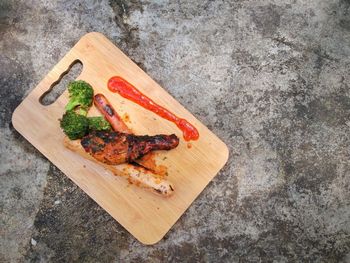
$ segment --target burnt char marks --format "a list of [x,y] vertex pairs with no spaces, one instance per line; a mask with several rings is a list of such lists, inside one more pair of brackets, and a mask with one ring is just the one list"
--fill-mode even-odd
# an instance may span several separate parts
[[108,104],[104,106],[104,110],[106,111],[109,116],[113,116],[114,115],[114,111],[112,107]]
[[81,141],[82,146],[85,148],[91,147],[91,144],[93,144],[99,141],[103,144],[107,144],[115,142],[116,140],[122,136],[125,136],[125,134],[116,132],[109,132],[99,131],[95,131],[85,136]]
[[157,149],[162,150],[169,150],[176,147],[179,143],[179,139],[178,138],[175,134],[167,135],[163,135],[147,136],[149,135],[139,136],[129,134],[127,137],[129,144],[135,144],[146,143],[150,145],[152,145],[152,147],[157,147]]
[[154,150],[169,150],[175,148],[179,144],[179,140],[177,136],[173,134],[172,135],[138,136],[124,133],[96,131],[86,136],[81,140],[81,144],[86,151],[96,159],[108,164],[118,164],[128,162],[130,163],[150,152]]
[[115,142],[117,138],[124,135],[124,134],[117,132],[108,132],[98,131],[93,134],[92,133],[92,137],[96,137],[102,139],[105,144],[111,143]]
[[129,162],[137,159],[143,156],[149,152],[155,150],[170,150],[178,146],[179,142],[178,137],[174,134],[170,135],[161,135],[149,136],[147,135],[143,136],[127,135],[127,139],[129,144],[128,153],[128,160]]

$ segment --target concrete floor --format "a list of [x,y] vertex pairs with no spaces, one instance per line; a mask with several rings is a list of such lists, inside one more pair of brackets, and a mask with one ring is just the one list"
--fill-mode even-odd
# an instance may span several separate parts
[[[101,0],[89,1],[1,0],[0,5],[0,175],[0,199],[1,219],[0,262],[350,262],[350,0],[180,1],[147,1]],[[85,32],[100,31],[108,37],[197,117],[230,146],[230,160],[219,175],[204,191],[161,242],[153,246],[144,246],[138,242],[14,130],[11,124],[12,112],[20,102]]]

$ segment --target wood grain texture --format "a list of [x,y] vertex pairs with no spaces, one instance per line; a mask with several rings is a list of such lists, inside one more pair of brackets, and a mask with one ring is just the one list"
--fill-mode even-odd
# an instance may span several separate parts
[[[13,114],[12,121],[15,128],[31,143],[64,173],[142,243],[147,244],[154,244],[162,238],[224,165],[228,158],[228,149],[226,145],[125,55],[107,39],[99,33],[89,33],[82,38],[48,74],[17,108]],[[70,66],[75,60],[81,60],[84,69],[78,79],[82,79],[88,82],[93,86],[96,93],[103,93],[121,115],[127,113],[131,121],[128,125],[136,135],[146,134],[153,135],[161,133],[168,134],[174,133],[181,139],[178,147],[168,152],[159,152],[157,156],[157,162],[168,167],[168,178],[175,186],[175,193],[169,198],[161,197],[130,184],[122,177],[116,176],[102,166],[75,153],[65,148],[63,143],[64,135],[59,126],[58,120],[64,112],[64,107],[68,99],[67,89],[53,104],[46,106],[41,105],[39,99],[50,87]],[[181,132],[174,124],[165,120],[116,94],[111,93],[107,88],[107,82],[109,78],[116,75],[121,76],[159,104],[169,109],[179,116],[188,120],[198,129],[200,136],[199,140],[191,142],[192,148],[188,149]],[[96,109],[92,108],[88,115],[100,115]]]

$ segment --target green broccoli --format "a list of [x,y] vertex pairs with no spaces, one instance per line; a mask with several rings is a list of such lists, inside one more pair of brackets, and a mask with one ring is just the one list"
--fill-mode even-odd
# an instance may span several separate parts
[[69,139],[73,140],[81,138],[85,135],[87,134],[89,127],[89,122],[87,117],[78,114],[73,111],[67,111],[63,116],[61,120],[60,121],[60,126],[63,130],[65,134],[69,137]]
[[110,130],[111,128],[111,126],[108,121],[107,121],[102,117],[88,117],[89,129],[90,130],[104,130],[102,131]]
[[65,108],[67,112],[68,111],[74,110],[75,108],[79,106],[79,114],[82,115],[86,116],[88,111],[88,110],[92,104],[93,100],[93,93],[94,93],[93,89],[90,84],[82,80],[77,80],[79,81],[74,81],[70,82],[68,86],[69,96],[70,99],[68,103]]
[[[63,130],[66,135],[72,140],[79,139],[86,135],[89,131],[98,130],[110,130],[111,128],[110,124],[102,117],[87,117],[87,113],[92,104],[94,91],[90,84],[84,81],[80,80],[78,81],[74,81],[69,83],[68,87],[69,95],[70,100],[69,101],[65,108],[66,112],[65,113],[60,121],[60,126]],[[79,110],[75,111],[77,107]]]
[[110,125],[103,117],[88,117],[78,114],[73,111],[67,111],[63,116],[60,122],[60,126],[63,130],[66,135],[72,140],[79,139],[86,135],[90,131],[96,130],[99,131],[104,131],[112,129]]

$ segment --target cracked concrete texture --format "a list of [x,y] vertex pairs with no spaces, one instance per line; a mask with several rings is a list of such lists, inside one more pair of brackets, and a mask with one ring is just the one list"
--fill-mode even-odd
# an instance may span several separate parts
[[[311,1],[179,1],[31,1],[5,0],[0,3],[1,86],[0,123],[1,224],[0,261],[8,262],[242,262],[348,262],[350,258],[350,93],[350,4],[349,0]],[[229,145],[231,158],[226,166],[175,225],[162,241],[153,246],[144,246],[139,243],[15,131],[10,122],[12,111],[25,96],[84,33],[101,31],[213,131]]]

